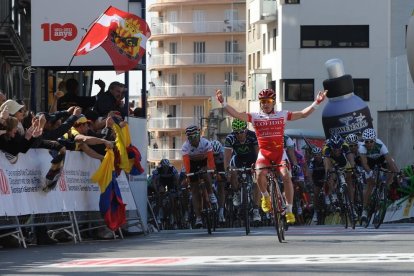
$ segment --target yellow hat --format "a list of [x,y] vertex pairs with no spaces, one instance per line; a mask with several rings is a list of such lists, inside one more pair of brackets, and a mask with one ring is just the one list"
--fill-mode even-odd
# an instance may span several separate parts
[[89,120],[83,115],[81,115],[75,123],[75,125],[78,125],[90,122],[90,120]]

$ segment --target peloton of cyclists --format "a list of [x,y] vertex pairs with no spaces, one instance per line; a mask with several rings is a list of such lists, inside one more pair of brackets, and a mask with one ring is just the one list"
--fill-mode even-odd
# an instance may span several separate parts
[[[230,168],[250,168],[256,161],[259,150],[257,138],[255,133],[247,128],[247,123],[236,118],[232,122],[232,133],[226,136],[224,147],[224,166],[226,171]],[[233,205],[239,206],[241,201],[240,196],[240,187],[236,170],[230,173],[230,180],[231,186],[234,192],[233,199]],[[260,192],[256,187],[253,191],[254,210],[253,208],[253,222],[260,222],[261,218],[260,213],[258,208],[260,203]]]
[[291,224],[295,223],[295,217],[292,212],[293,194],[294,193],[291,178],[291,174],[288,167],[286,154],[283,145],[283,139],[285,122],[305,118],[311,114],[314,110],[318,108],[320,103],[325,99],[326,91],[320,91],[317,95],[316,100],[309,106],[300,111],[274,111],[276,96],[275,92],[271,89],[263,89],[258,96],[261,111],[257,113],[253,112],[249,113],[239,112],[225,102],[221,90],[216,91],[217,100],[221,103],[223,108],[232,116],[246,122],[251,122],[255,130],[258,139],[259,149],[258,158],[256,162],[256,168],[258,173],[257,178],[257,183],[262,195],[262,202],[261,206],[263,211],[267,214],[271,209],[271,200],[267,188],[267,181],[266,176],[268,172],[266,169],[259,169],[266,167],[271,166],[272,162],[276,164],[284,164],[278,170],[283,182],[287,205],[286,219],[287,223]]
[[[361,164],[365,171],[365,176],[367,184],[367,187],[364,194],[364,209],[361,218],[361,220],[366,222],[367,218],[367,206],[369,206],[370,195],[375,184],[375,181],[373,177],[373,168],[377,165],[386,168],[391,172],[397,173],[398,169],[385,144],[381,140],[377,138],[375,130],[371,128],[368,128],[363,131],[362,136],[363,141],[359,145],[358,151],[360,156]],[[388,186],[393,180],[393,175],[389,174],[388,177],[387,182]]]
[[[187,174],[197,172],[201,170],[215,170],[215,165],[212,146],[209,140],[200,136],[200,130],[196,125],[188,126],[185,131],[187,138],[182,147],[182,155],[184,167]],[[199,189],[199,179],[195,176],[190,176],[189,179],[192,196],[192,200],[194,211],[196,216],[195,227],[202,227],[201,207],[200,205],[201,199]],[[217,204],[217,199],[213,192],[211,175],[207,173],[201,176],[204,180],[211,204]]]

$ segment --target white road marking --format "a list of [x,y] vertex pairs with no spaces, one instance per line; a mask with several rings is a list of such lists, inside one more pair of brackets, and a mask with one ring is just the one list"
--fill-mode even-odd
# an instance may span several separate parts
[[225,265],[314,265],[328,264],[367,263],[414,263],[414,253],[383,253],[379,254],[329,254],[307,255],[268,255],[246,256],[203,256],[161,257],[123,258],[80,259],[71,261],[47,265],[42,267],[66,268],[107,267],[127,267],[158,266],[178,266],[201,265],[214,265],[218,266]]

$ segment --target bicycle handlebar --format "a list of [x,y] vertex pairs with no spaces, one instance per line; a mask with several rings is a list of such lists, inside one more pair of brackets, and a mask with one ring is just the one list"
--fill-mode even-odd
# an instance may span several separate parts
[[200,171],[186,174],[186,176],[190,176],[199,175],[207,173],[213,173],[216,171],[214,170],[202,170],[204,171]]

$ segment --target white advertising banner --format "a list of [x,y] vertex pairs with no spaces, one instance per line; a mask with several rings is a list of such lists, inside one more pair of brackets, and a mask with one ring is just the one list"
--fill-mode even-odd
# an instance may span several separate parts
[[384,218],[384,222],[390,222],[397,221],[414,217],[414,197],[409,197],[411,198],[404,198],[394,202],[393,204],[388,207]]
[[[76,49],[92,23],[110,6],[136,15],[142,18],[142,7],[141,2],[130,2],[127,0],[65,0],[36,0],[31,2],[31,47],[32,51],[31,58],[32,66],[48,67],[61,66],[68,66]],[[87,55],[80,56],[76,56],[71,63],[72,66],[112,66],[111,60],[103,48],[99,47]]]
[[[6,215],[11,216],[28,214],[62,212],[73,211],[99,211],[99,204],[100,192],[98,184],[91,182],[91,175],[99,168],[100,161],[89,157],[85,154],[80,152],[67,151],[63,171],[56,187],[52,190],[46,193],[42,191],[41,184],[45,181],[45,177],[50,165],[51,157],[47,149],[31,149],[25,154],[19,154],[18,160],[15,164],[11,164],[6,158],[2,152],[0,152],[0,216]],[[124,172],[117,178],[123,200],[126,205],[127,210],[136,210],[136,205],[130,189],[128,181]]]

